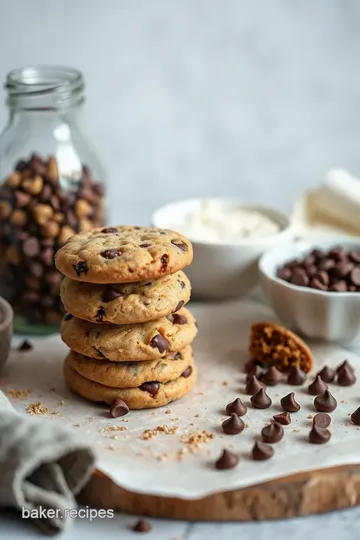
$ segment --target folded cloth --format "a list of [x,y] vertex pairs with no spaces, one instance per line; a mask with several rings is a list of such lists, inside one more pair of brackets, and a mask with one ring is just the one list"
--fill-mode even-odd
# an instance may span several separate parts
[[[69,515],[70,510],[78,508],[75,496],[89,479],[94,469],[95,459],[93,451],[84,443],[79,440],[77,433],[43,419],[25,416],[16,412],[2,392],[0,392],[0,505],[20,509],[24,516],[32,517],[40,528],[48,534],[54,534],[65,529],[71,524],[73,515]],[[43,511],[51,509],[49,513]]]

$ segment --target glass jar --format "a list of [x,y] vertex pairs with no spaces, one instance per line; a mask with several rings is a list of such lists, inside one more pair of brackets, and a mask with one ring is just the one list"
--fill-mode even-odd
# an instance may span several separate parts
[[83,124],[84,82],[81,72],[71,68],[46,66],[14,70],[7,75],[6,85],[9,120],[0,137],[0,294],[12,304],[15,312],[14,329],[22,333],[50,333],[57,330],[63,313],[59,292],[59,288],[62,277],[54,265],[54,254],[69,237],[78,231],[86,231],[104,224],[104,190],[105,172],[95,150],[88,137]]

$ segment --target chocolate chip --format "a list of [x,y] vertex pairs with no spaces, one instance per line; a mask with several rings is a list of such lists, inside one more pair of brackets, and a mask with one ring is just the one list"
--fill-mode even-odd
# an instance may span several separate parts
[[347,367],[345,368],[349,369],[354,372],[354,368],[351,365],[347,360],[345,360],[338,366],[337,366],[336,371],[337,375],[343,368]]
[[104,258],[109,260],[113,259],[117,257],[121,254],[121,251],[118,249],[109,249],[101,252],[100,255]]
[[181,325],[187,324],[187,319],[184,315],[177,313],[173,313],[171,316],[173,325],[174,324]]
[[331,275],[335,277],[343,279],[347,277],[353,269],[354,268],[354,264],[345,260],[344,260],[335,265],[331,270]]
[[188,366],[185,370],[181,375],[183,378],[188,378],[192,374],[192,370],[193,371],[191,366]]
[[360,266],[356,266],[351,272],[350,275],[350,279],[353,285],[358,286],[360,286]]
[[291,417],[289,413],[287,412],[283,412],[273,416],[273,420],[274,420],[278,423],[284,425],[289,425],[291,422]]
[[177,360],[182,358],[182,356],[180,352],[176,352],[174,355],[173,360]]
[[33,349],[33,346],[31,342],[27,340],[25,340],[19,345],[18,350],[18,351],[25,352],[23,351],[28,351]]
[[172,244],[180,249],[185,252],[188,250],[188,245],[184,242],[179,239],[173,239],[175,240],[171,240],[171,242]]
[[160,387],[160,383],[158,382],[145,382],[139,386],[139,389],[143,391],[147,391],[148,393],[154,397],[156,396],[158,392]]
[[114,418],[120,417],[125,415],[129,412],[129,408],[126,403],[122,400],[118,398],[116,398],[112,403],[110,407],[110,415]]
[[273,422],[261,429],[261,435],[264,442],[269,443],[274,443],[278,442],[283,438],[284,434],[284,430],[282,426],[278,423],[277,422]]
[[225,420],[222,424],[222,428],[224,433],[229,434],[238,434],[242,432],[245,428],[245,425],[243,421],[236,413],[232,413],[229,418]]
[[360,427],[360,407],[359,407],[352,413],[350,417],[352,422],[356,425],[359,425]]
[[64,321],[68,321],[72,319],[73,317],[74,316],[70,313],[67,313],[64,317]]
[[265,383],[265,384],[270,386],[274,386],[282,382],[283,382],[284,378],[283,374],[274,366],[271,366],[269,370],[263,375],[262,379]]
[[225,470],[235,468],[239,461],[239,457],[235,454],[225,449],[224,449],[222,454],[221,455],[215,463],[215,468],[221,470]]
[[294,366],[290,368],[290,369],[287,381],[288,384],[298,386],[303,384],[306,378],[306,376],[299,366]]
[[352,369],[346,365],[345,364],[337,373],[337,381],[338,385],[343,386],[350,386],[356,383],[356,378]]
[[295,268],[292,273],[292,275],[290,279],[290,282],[295,285],[302,286],[307,286],[309,282],[309,278],[304,269],[300,268]]
[[328,386],[322,379],[319,375],[317,375],[314,381],[308,386],[308,390],[309,394],[314,395],[318,395],[323,393],[328,387]]
[[271,398],[267,395],[264,388],[260,388],[260,390],[254,395],[250,398],[250,400],[254,408],[263,409],[265,409],[271,406],[272,402]]
[[314,424],[310,432],[309,433],[309,442],[313,444],[323,444],[327,443],[330,439],[331,438],[331,434],[329,430],[325,428],[322,428]]
[[162,265],[160,270],[163,271],[165,271],[167,268],[168,262],[169,260],[169,256],[167,254],[163,254],[160,259],[160,261]]
[[142,243],[144,244],[140,244],[139,247],[144,248],[152,247],[151,246],[151,244],[149,243]]
[[350,251],[348,255],[350,260],[355,263],[358,264],[360,264],[360,252],[358,251]]
[[247,412],[247,408],[240,398],[236,398],[233,402],[229,403],[226,407],[226,414],[230,415],[233,413],[237,414],[239,416],[244,416]]
[[318,395],[314,400],[314,405],[317,410],[321,412],[331,412],[336,409],[337,405],[337,401],[336,400],[328,390],[325,390],[322,394]]
[[97,322],[102,322],[104,317],[106,314],[106,313],[105,309],[101,306],[97,311],[96,316],[96,318],[95,316]]
[[328,286],[330,281],[330,279],[328,273],[324,270],[320,270],[319,272],[315,272],[316,279],[320,281],[324,286]]
[[126,296],[125,295],[125,294],[119,290],[119,287],[115,285],[108,285],[104,291],[102,295],[102,301],[106,303],[110,302],[118,298]]
[[326,413],[318,413],[314,416],[313,421],[313,425],[314,425],[320,428],[327,428],[331,423],[331,417]]
[[286,281],[290,281],[292,274],[292,272],[290,268],[283,268],[279,270],[277,276],[281,279],[285,280]]
[[152,339],[150,343],[150,346],[158,349],[160,353],[163,353],[168,350],[169,346],[169,345],[168,341],[160,334],[156,334]]
[[180,301],[177,305],[173,313],[174,313],[178,311],[183,307],[184,303],[184,301]]
[[184,289],[186,285],[185,286],[185,282],[181,280],[180,283],[182,289]]
[[323,284],[319,279],[315,278],[313,278],[310,283],[310,287],[316,289],[326,291],[327,289],[327,285]]
[[74,265],[73,266],[74,269],[77,275],[78,276],[79,276],[83,273],[87,273],[89,269],[88,268],[86,261],[80,261],[80,262]]
[[327,366],[324,366],[318,373],[317,375],[326,383],[330,383],[333,382],[335,375],[335,371]]
[[253,395],[257,393],[264,385],[257,379],[255,375],[252,375],[246,384],[245,389],[246,394],[251,395]]
[[29,237],[23,242],[22,249],[24,253],[27,257],[34,257],[38,255],[40,251],[40,244],[38,239],[34,237]]
[[333,292],[346,292],[347,290],[347,285],[345,281],[339,281],[335,283],[334,283],[330,286],[329,290]]
[[102,229],[101,232],[102,233],[108,234],[113,233],[117,233],[118,231],[118,229],[113,227],[109,227]]
[[271,458],[274,454],[274,448],[269,445],[265,443],[260,441],[256,441],[252,449],[252,458],[257,461],[263,461]]
[[151,525],[148,521],[141,519],[136,522],[136,523],[132,528],[133,531],[135,532],[139,532],[144,533],[148,532],[152,529]]
[[282,407],[285,411],[293,413],[294,412],[298,412],[301,408],[300,404],[296,402],[295,398],[295,394],[296,393],[292,392],[287,395],[282,398],[281,398],[280,402]]

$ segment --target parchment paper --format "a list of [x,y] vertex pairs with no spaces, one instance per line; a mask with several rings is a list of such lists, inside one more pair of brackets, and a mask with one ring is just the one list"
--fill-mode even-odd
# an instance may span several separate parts
[[[26,411],[27,405],[41,401],[51,411],[43,416],[50,421],[71,426],[95,445],[98,455],[98,468],[122,486],[133,491],[188,498],[198,498],[214,492],[240,488],[296,472],[344,464],[360,462],[360,428],[350,423],[349,414],[360,405],[359,383],[347,388],[331,385],[330,390],[338,401],[338,407],[332,415],[332,438],[328,444],[319,446],[310,444],[307,439],[311,421],[308,417],[315,414],[313,399],[305,390],[312,377],[303,387],[278,386],[267,389],[274,404],[264,412],[250,408],[244,419],[248,426],[243,433],[234,436],[222,434],[221,423],[225,418],[224,406],[239,395],[249,406],[249,397],[244,394],[244,377],[242,366],[248,358],[247,350],[249,327],[252,322],[275,319],[270,310],[260,304],[251,302],[239,302],[228,304],[209,304],[191,306],[199,324],[199,335],[195,342],[195,358],[199,368],[199,379],[195,389],[188,397],[159,409],[130,412],[127,416],[117,419],[109,418],[107,406],[91,404],[71,393],[65,386],[62,376],[62,362],[67,350],[58,336],[36,340],[34,350],[22,353],[13,351],[3,376],[2,387],[9,391],[13,405],[20,411]],[[279,399],[293,390],[302,407],[301,411],[292,415],[292,424],[285,426],[285,438],[275,445],[275,455],[270,461],[256,462],[250,459],[249,452],[262,427],[280,410]],[[325,364],[335,367],[346,358],[356,367],[360,378],[360,358],[354,353],[327,345],[311,344],[316,360],[315,373]],[[214,462],[224,447],[239,453],[240,461],[237,468],[227,471],[219,471],[214,468]],[[200,445],[197,453],[188,452],[189,446],[180,439],[203,430],[214,434],[214,438]],[[172,434],[160,433],[147,440],[142,438],[145,429],[165,425],[169,428],[178,426],[177,432]],[[26,399],[15,399],[13,390],[27,390],[31,392]],[[107,431],[110,426],[119,426],[123,431]],[[178,451],[185,448],[185,454],[179,459]]]

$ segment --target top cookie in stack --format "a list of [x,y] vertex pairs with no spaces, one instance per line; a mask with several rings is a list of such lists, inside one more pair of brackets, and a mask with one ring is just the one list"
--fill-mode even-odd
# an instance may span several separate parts
[[190,300],[191,285],[182,269],[191,263],[193,255],[191,243],[183,236],[172,231],[146,227],[119,226],[100,229],[72,236],[55,256],[56,267],[65,275],[61,288],[61,297],[66,310],[72,315],[65,316],[62,327],[62,338],[72,350],[65,362],[65,377],[70,387],[83,396],[95,401],[111,401],[117,398],[124,399],[129,408],[143,408],[163,405],[187,393],[195,383],[196,369],[192,362],[192,353],[190,345],[197,332],[194,318],[183,306]]

